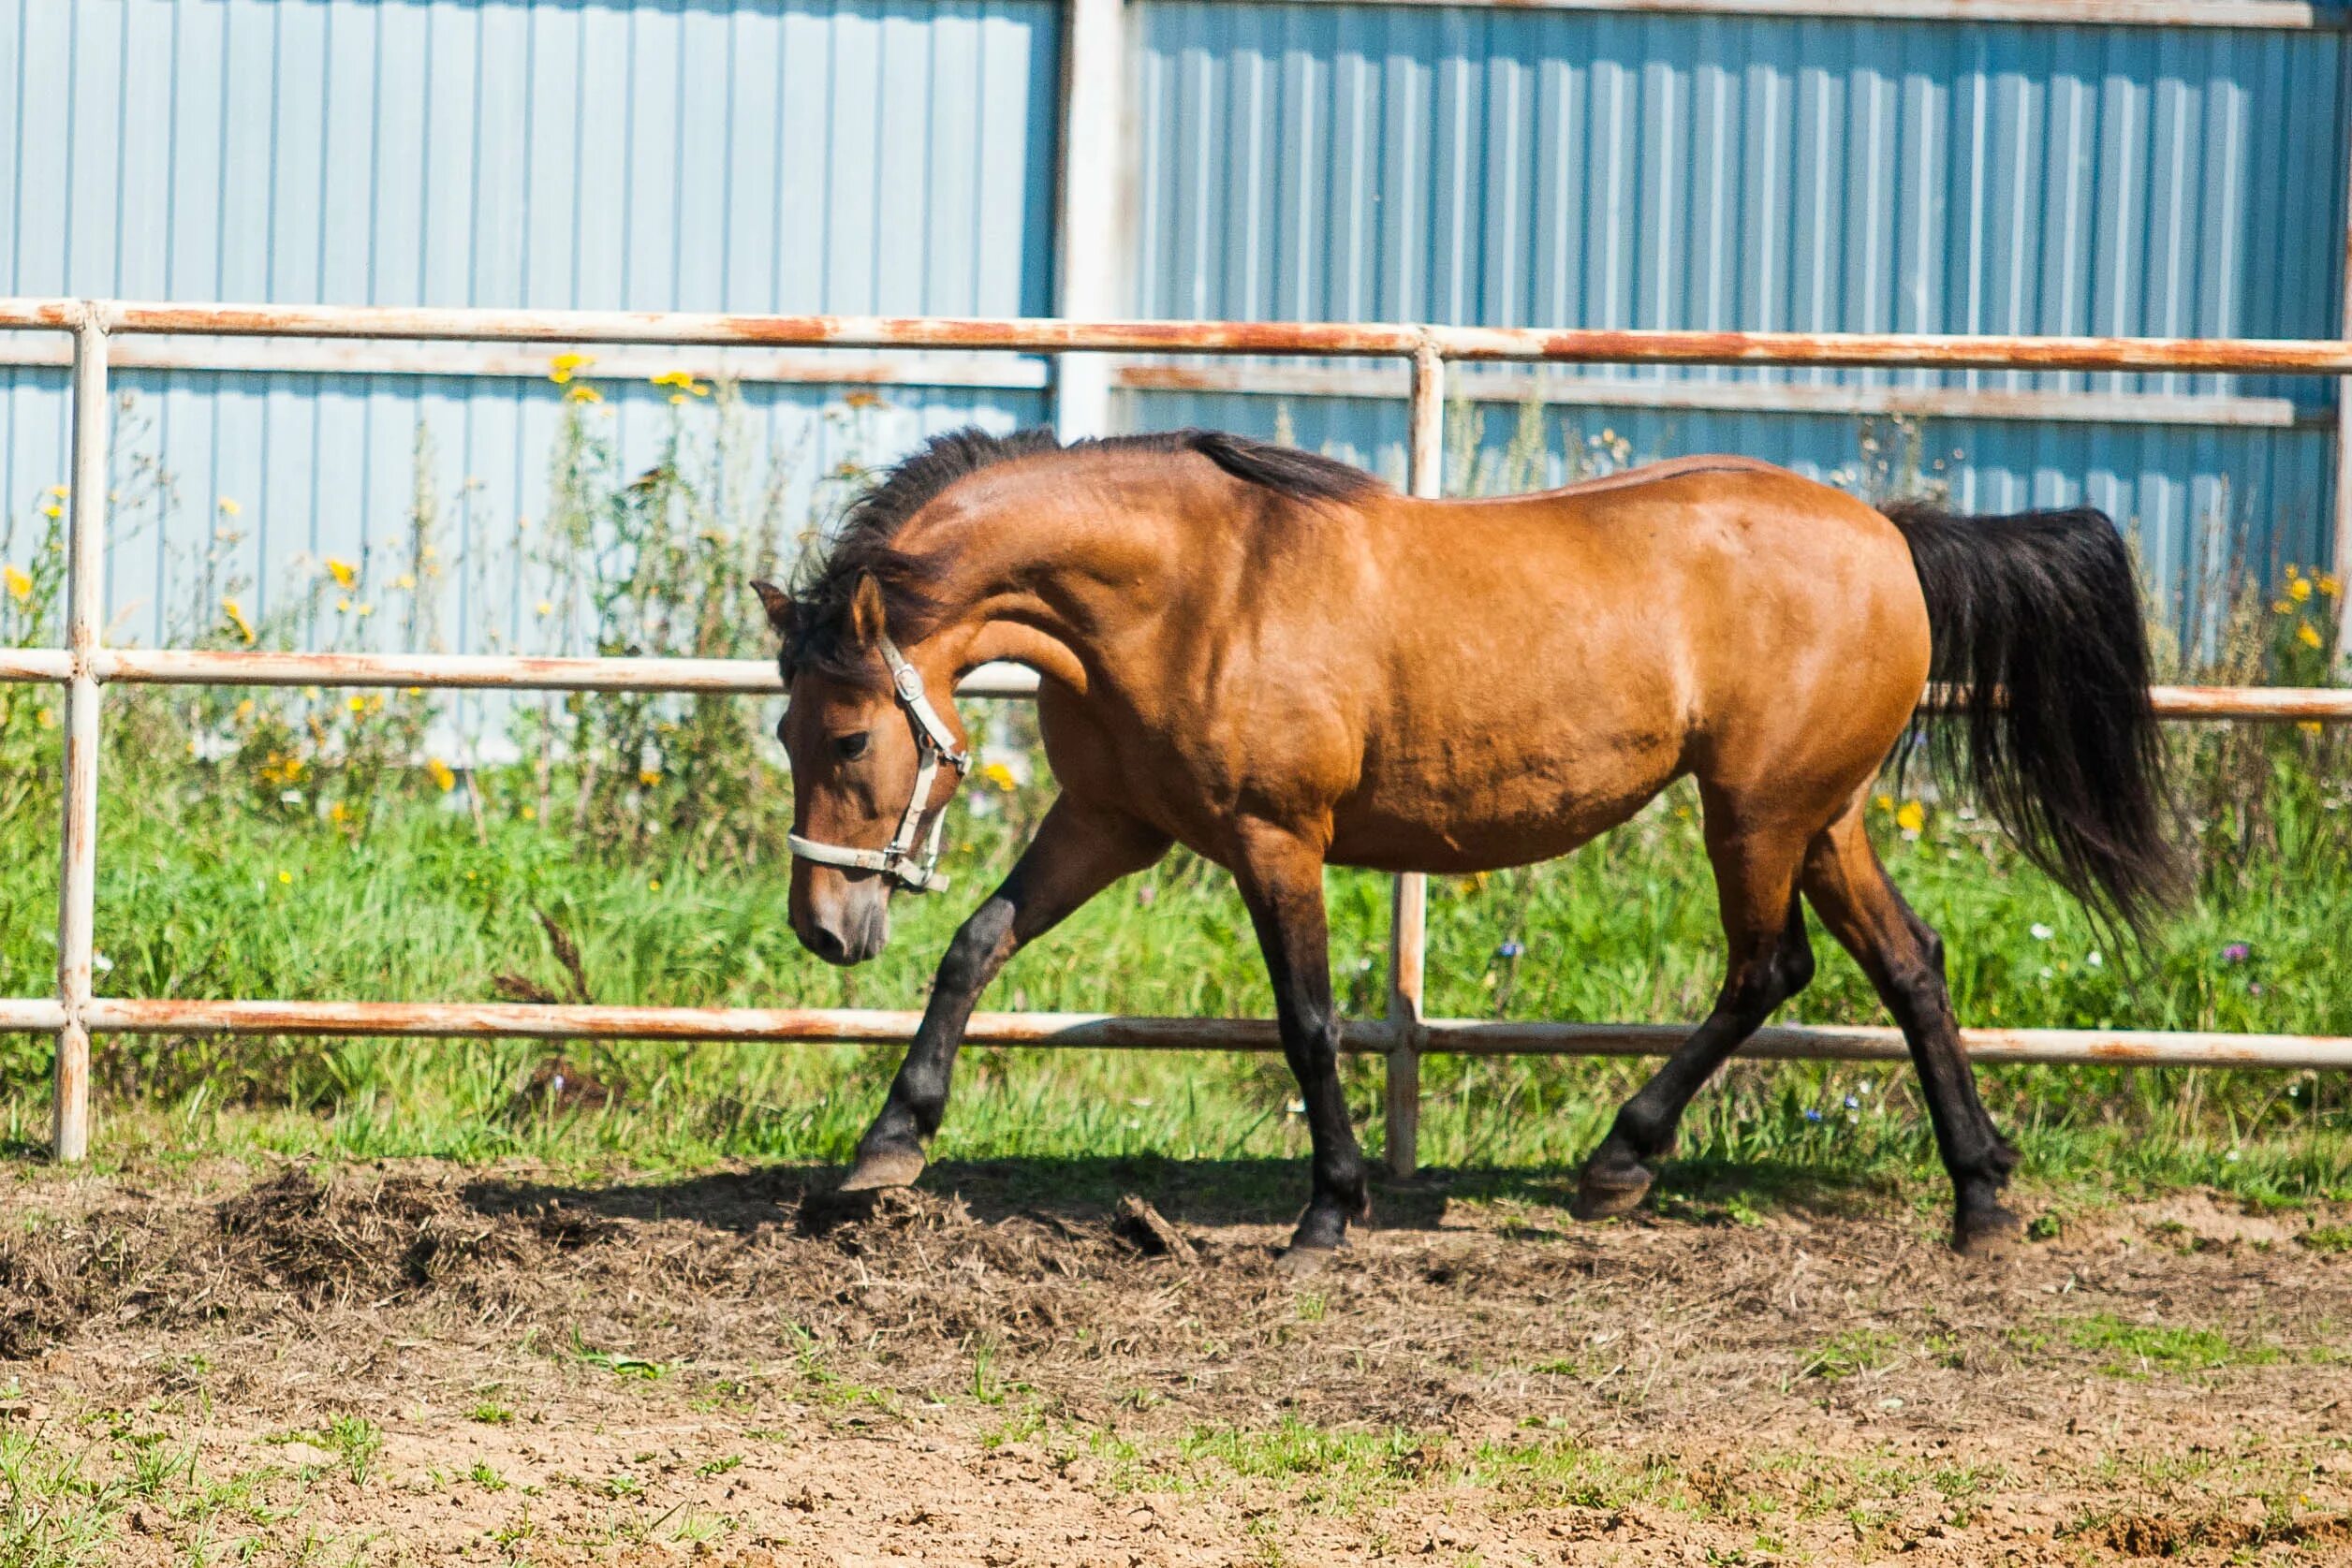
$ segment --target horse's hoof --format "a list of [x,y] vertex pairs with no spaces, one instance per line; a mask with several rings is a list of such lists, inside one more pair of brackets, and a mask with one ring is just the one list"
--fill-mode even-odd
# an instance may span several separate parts
[[1953,1252],[1973,1260],[1987,1261],[2012,1256],[2024,1240],[2024,1224],[2018,1215],[2005,1207],[1996,1205],[1988,1209],[1959,1215],[1955,1219],[1950,1243]]
[[1318,1274],[1328,1268],[1337,1252],[1333,1247],[1310,1245],[1294,1242],[1275,1254],[1273,1265],[1276,1271],[1293,1280],[1302,1280]]
[[1647,1194],[1654,1180],[1651,1171],[1637,1163],[1601,1165],[1597,1162],[1588,1164],[1580,1177],[1578,1192],[1569,1208],[1573,1217],[1580,1221],[1595,1221],[1622,1216],[1636,1209]]
[[885,1148],[861,1153],[853,1168],[838,1189],[845,1193],[858,1193],[914,1185],[926,1166],[925,1158],[919,1151],[899,1148]]

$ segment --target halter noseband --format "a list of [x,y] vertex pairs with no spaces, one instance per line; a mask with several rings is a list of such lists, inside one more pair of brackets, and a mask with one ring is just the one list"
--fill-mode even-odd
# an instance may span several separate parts
[[786,840],[794,856],[816,863],[849,869],[881,872],[915,892],[945,890],[949,879],[936,872],[945,821],[945,808],[935,814],[919,857],[915,853],[922,817],[942,761],[954,769],[960,777],[969,772],[969,755],[957,749],[952,732],[926,696],[923,679],[886,635],[877,639],[878,650],[889,671],[897,702],[904,709],[915,730],[919,760],[912,795],[892,841],[879,851],[820,843],[793,832]]

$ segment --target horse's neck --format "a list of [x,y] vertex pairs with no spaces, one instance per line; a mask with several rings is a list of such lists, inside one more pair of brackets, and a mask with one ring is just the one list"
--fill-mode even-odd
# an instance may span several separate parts
[[941,552],[950,563],[937,595],[949,608],[943,637],[962,667],[999,660],[1026,666],[1082,691],[1089,667],[1100,668],[1106,629],[1138,604],[1164,603],[1185,560],[1180,510],[1164,495],[1106,507],[1085,504],[1099,492],[1088,487],[1040,483],[992,499],[997,504],[963,513],[937,537],[908,541],[913,550]]

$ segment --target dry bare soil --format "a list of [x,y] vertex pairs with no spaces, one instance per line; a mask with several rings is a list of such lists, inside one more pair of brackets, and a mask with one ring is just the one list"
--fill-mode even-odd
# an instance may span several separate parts
[[[803,1212],[823,1174],[790,1168],[577,1185],[532,1169],[214,1167],[146,1180],[0,1166],[0,1564],[226,1561],[1194,1564],[1232,1562],[1827,1563],[2352,1562],[2352,1231],[2344,1213],[2249,1214],[2203,1194],[2076,1215],[2004,1264],[1965,1264],[1938,1246],[1933,1194],[1789,1189],[1759,1213],[1729,1188],[1685,1177],[1650,1215],[1595,1228],[1566,1220],[1563,1180],[1477,1171],[1381,1195],[1381,1219],[1323,1276],[1294,1283],[1268,1267],[1296,1168],[1144,1162],[948,1166],[860,1216]],[[1158,1236],[1116,1212],[1125,1193],[1167,1218]]]

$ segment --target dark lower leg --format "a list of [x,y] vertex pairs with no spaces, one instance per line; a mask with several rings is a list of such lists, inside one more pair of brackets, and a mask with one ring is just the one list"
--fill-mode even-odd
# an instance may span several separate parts
[[2018,1159],[2017,1150],[2000,1135],[1982,1101],[1960,1040],[1945,975],[1941,939],[1905,907],[1902,909],[1914,939],[1915,951],[1891,967],[1883,993],[1904,1033],[1926,1100],[1938,1149],[1955,1189],[1954,1246],[1965,1251],[2017,1231],[2019,1219],[1998,1201]]
[[1818,839],[1809,852],[1803,887],[1826,923],[1862,967],[1904,1033],[1956,1198],[1952,1244],[1962,1252],[2005,1238],[2019,1230],[2019,1221],[1998,1199],[2019,1156],[1999,1132],[1983,1105],[1961,1042],[1946,980],[1942,939],[1913,912],[1890,882],[1866,837],[1858,810]]
[[1654,1179],[1647,1163],[1669,1151],[1689,1101],[1721,1065],[1779,1005],[1809,984],[1814,966],[1801,912],[1791,896],[1785,923],[1776,936],[1760,945],[1751,942],[1744,956],[1735,954],[1733,967],[1713,1012],[1616,1115],[1611,1130],[1583,1167],[1575,1210],[1580,1218],[1599,1218],[1626,1211],[1638,1204]]
[[1331,994],[1320,853],[1278,830],[1263,829],[1246,835],[1234,867],[1269,968],[1286,1057],[1300,1085],[1313,1146],[1311,1196],[1290,1243],[1293,1267],[1305,1267],[1341,1244],[1349,1221],[1369,1217],[1367,1173],[1335,1068],[1341,1032]]
[[911,1184],[924,1168],[924,1149],[944,1120],[959,1043],[980,993],[1019,947],[1014,938],[1015,901],[1001,887],[960,928],[942,960],[921,1023],[891,1084],[884,1106],[859,1143],[855,1166],[844,1184],[845,1191]]
[[1011,873],[958,931],[942,960],[925,1013],[882,1108],[859,1145],[856,1164],[843,1186],[847,1191],[909,1184],[922,1172],[925,1147],[945,1117],[956,1053],[980,993],[1016,952],[1057,924],[1112,881],[1153,863],[1168,847],[1167,838],[1125,818],[1109,817],[1074,805],[1066,798],[1053,805]]
[[1293,1030],[1286,1025],[1286,1055],[1301,1088],[1313,1146],[1311,1197],[1294,1233],[1292,1247],[1326,1250],[1341,1245],[1349,1221],[1369,1218],[1370,1205],[1366,1169],[1335,1070],[1339,1031],[1336,1019],[1327,1014],[1320,1019],[1301,1017],[1296,1029],[1301,1044],[1295,1048],[1288,1042]]

